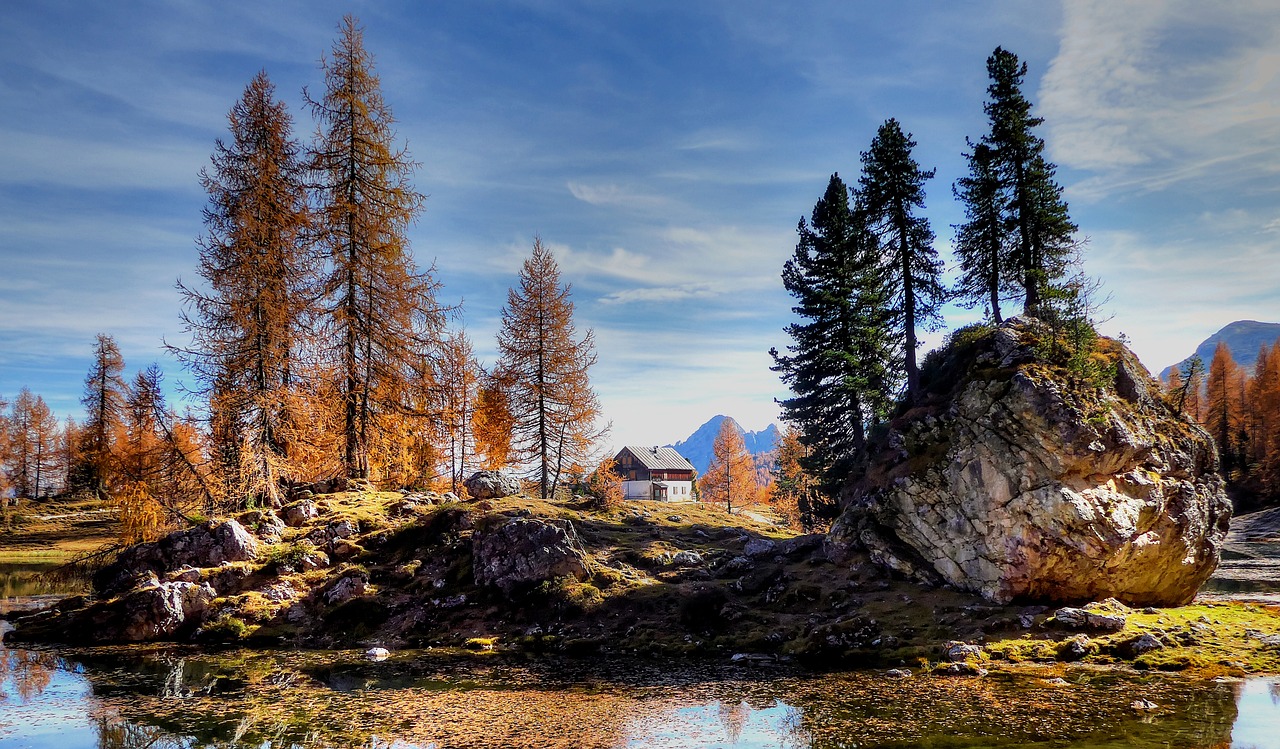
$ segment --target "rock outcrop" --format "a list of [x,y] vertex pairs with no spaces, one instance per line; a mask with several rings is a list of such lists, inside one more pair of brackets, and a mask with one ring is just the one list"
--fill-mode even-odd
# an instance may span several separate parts
[[250,561],[258,557],[259,542],[234,518],[219,522],[210,522],[172,533],[155,542],[136,545],[123,551],[115,562],[99,570],[93,577],[94,588],[99,597],[104,598],[122,593],[136,586],[140,575],[161,574],[186,566],[199,568],[214,567],[224,562]]
[[873,442],[871,463],[865,476],[842,493],[843,512],[829,536],[829,553],[837,558],[852,547],[864,547],[880,564],[916,578],[976,592],[992,601],[1033,600],[1071,603],[1114,597],[1131,605],[1178,605],[1189,602],[1217,565],[1230,514],[1211,437],[1167,405],[1157,385],[1131,352],[1115,341],[1100,339],[1089,371],[1074,373],[1037,355],[1047,333],[1037,321],[1016,318],[993,330],[954,342],[924,367],[925,395]]
[[492,470],[481,470],[464,480],[464,486],[474,499],[487,499],[500,498],[517,494],[520,490],[519,481],[513,476],[504,472]]
[[475,533],[472,543],[473,567],[476,584],[496,586],[507,593],[567,574],[581,581],[589,576],[590,570],[587,554],[571,522],[563,519],[513,518],[491,529]]

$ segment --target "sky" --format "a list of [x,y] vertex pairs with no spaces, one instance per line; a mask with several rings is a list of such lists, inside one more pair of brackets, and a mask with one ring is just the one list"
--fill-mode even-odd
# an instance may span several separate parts
[[[1147,367],[1157,372],[1233,319],[1280,320],[1280,7],[1270,0],[1205,3],[1195,0],[947,2],[581,1],[317,2],[0,2],[0,396],[28,386],[64,415],[76,416],[96,333],[114,335],[132,372],[157,361],[172,385],[185,377],[162,344],[184,344],[175,280],[194,281],[205,196],[197,176],[227,128],[226,114],[259,69],[268,71],[303,140],[315,133],[301,91],[322,89],[321,57],[330,49],[344,13],[359,17],[402,143],[419,164],[413,183],[428,200],[409,236],[417,263],[433,271],[485,364],[493,364],[500,310],[536,235],[553,251],[572,290],[579,329],[594,329],[599,359],[591,374],[616,445],[674,443],[718,413],[757,431],[779,417],[775,399],[786,397],[767,351],[789,343],[782,328],[794,319],[778,273],[796,246],[796,222],[811,211],[833,171],[852,183],[876,128],[892,116],[914,135],[920,166],[934,169],[925,209],[949,267],[953,227],[964,219],[950,186],[964,174],[966,142],[985,133],[986,59],[997,45],[1013,51],[1030,66],[1025,87],[1085,246],[1084,270],[1105,284],[1104,333],[1125,335]],[[948,328],[974,322],[982,311],[948,307]],[[924,335],[926,349],[942,341],[944,330]]]

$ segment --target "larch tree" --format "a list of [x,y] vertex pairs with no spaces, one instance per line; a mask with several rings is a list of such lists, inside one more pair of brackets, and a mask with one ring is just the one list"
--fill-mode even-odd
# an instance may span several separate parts
[[1219,449],[1223,474],[1229,477],[1233,471],[1241,468],[1240,443],[1239,437],[1244,424],[1243,403],[1244,395],[1240,367],[1234,360],[1226,343],[1219,341],[1210,364],[1206,385],[1205,427],[1214,438]]
[[985,305],[991,320],[998,324],[1003,321],[1000,303],[1012,288],[1007,272],[1008,258],[1008,232],[1005,219],[1005,194],[994,150],[988,144],[970,144],[972,150],[966,155],[970,174],[957,180],[952,190],[964,208],[967,221],[955,227],[954,252],[959,261],[960,275],[955,294],[969,307]]
[[531,477],[538,482],[542,499],[554,497],[563,472],[588,465],[594,446],[608,430],[597,426],[600,416],[599,401],[589,382],[589,371],[596,361],[594,337],[590,329],[579,338],[574,321],[574,305],[570,298],[571,286],[561,283],[559,268],[550,250],[536,237],[531,256],[524,261],[517,288],[510,288],[497,339],[500,353],[497,378],[505,385],[506,401],[511,417],[512,452],[515,460],[530,466]]
[[[787,420],[795,427],[805,448],[803,466],[821,482],[823,493],[830,498],[853,472],[864,451],[867,428],[885,419],[902,378],[895,364],[902,343],[892,330],[894,315],[875,236],[867,229],[865,217],[850,206],[850,190],[837,174],[832,174],[824,195],[815,203],[809,223],[802,218],[798,226],[799,239],[793,257],[786,262],[781,276],[785,287],[796,300],[793,312],[803,319],[784,328],[792,340],[785,355],[773,348],[774,369],[791,391],[792,396],[779,402]],[[818,514],[833,515],[834,505],[828,502]]]
[[992,149],[1005,194],[1006,222],[1011,235],[1009,265],[1022,289],[1025,313],[1033,315],[1041,314],[1041,300],[1046,286],[1064,275],[1079,245],[1074,238],[1077,227],[1069,218],[1067,206],[1062,197],[1062,189],[1055,179],[1056,166],[1043,158],[1044,142],[1034,131],[1044,120],[1031,115],[1032,103],[1021,93],[1028,66],[1013,53],[998,47],[987,60],[989,100],[983,105],[991,128],[981,141]]
[[79,450],[81,469],[75,483],[101,496],[106,496],[114,485],[116,476],[116,445],[123,423],[123,413],[128,390],[123,378],[124,360],[113,337],[99,333],[95,346],[93,363],[86,377],[84,393],[81,402],[85,410],[85,420],[80,431]]
[[9,501],[9,493],[12,488],[10,470],[13,457],[13,446],[8,401],[0,395],[0,507],[6,508],[5,521],[7,526],[11,519],[7,512]]
[[325,91],[320,99],[305,97],[320,125],[309,164],[318,185],[316,227],[330,266],[324,285],[323,327],[336,351],[334,367],[340,379],[343,426],[342,462],[349,477],[367,477],[381,417],[405,416],[413,410],[405,403],[416,363],[438,353],[446,314],[434,299],[437,285],[429,273],[418,273],[405,232],[420,212],[424,198],[409,181],[416,166],[404,148],[397,146],[392,114],[383,97],[371,56],[363,46],[363,32],[352,15],[343,19],[331,56],[324,61]]
[[699,489],[701,500],[706,503],[725,505],[726,512],[732,513],[735,502],[740,506],[757,496],[759,490],[753,458],[747,450],[741,433],[735,422],[730,419],[724,419],[713,443],[712,458],[706,473],[699,478]]
[[200,178],[209,200],[203,212],[206,234],[199,241],[200,256],[198,270],[208,290],[178,284],[186,305],[181,318],[192,342],[188,348],[171,348],[198,381],[197,391],[208,399],[228,488],[248,501],[279,502],[282,482],[296,476],[289,464],[287,438],[292,421],[287,411],[301,348],[300,342],[314,282],[314,265],[308,245],[308,211],[300,144],[292,137],[292,120],[265,72],[258,72],[228,114],[230,142],[216,141],[211,167],[201,171]]
[[809,451],[800,438],[800,430],[789,425],[783,432],[774,453],[772,503],[792,524],[808,531],[819,525],[822,519],[821,509],[829,500],[822,496],[818,481],[804,466]]
[[448,462],[448,476],[451,489],[455,494],[460,492],[462,483],[475,463],[476,443],[473,428],[480,384],[480,370],[471,342],[464,331],[459,330],[444,341],[444,348],[437,364],[436,382],[438,390],[440,419],[439,423],[444,452]]
[[41,396],[32,393],[30,389],[23,387],[12,404],[8,424],[8,439],[11,458],[9,464],[9,482],[16,496],[26,498],[40,498],[50,487],[50,481],[56,469],[58,430],[57,419]]
[[907,402],[914,402],[920,389],[916,350],[918,346],[917,328],[935,329],[940,322],[940,308],[947,299],[947,293],[941,281],[942,264],[933,245],[934,234],[926,217],[914,214],[924,208],[924,183],[935,175],[933,170],[921,170],[911,153],[916,144],[895,119],[890,119],[880,127],[868,150],[861,155],[863,170],[860,180],[860,204],[869,227],[879,238],[886,278],[894,294],[893,307],[897,313],[896,326],[905,340],[902,348]]
[[512,432],[514,420],[507,397],[507,388],[501,380],[491,375],[484,375],[479,385],[471,423],[476,452],[481,456],[480,465],[487,470],[499,470],[509,465],[512,459]]

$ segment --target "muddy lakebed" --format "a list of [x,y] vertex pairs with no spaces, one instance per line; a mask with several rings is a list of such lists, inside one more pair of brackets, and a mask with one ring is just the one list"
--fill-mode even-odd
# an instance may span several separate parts
[[1204,680],[1177,675],[1055,665],[992,673],[984,677],[896,676],[882,670],[815,673],[777,662],[486,656],[441,649],[397,652],[377,661],[359,651],[222,650],[150,645],[146,646],[0,650],[0,748],[155,747],[723,747],[1280,747],[1280,679]]

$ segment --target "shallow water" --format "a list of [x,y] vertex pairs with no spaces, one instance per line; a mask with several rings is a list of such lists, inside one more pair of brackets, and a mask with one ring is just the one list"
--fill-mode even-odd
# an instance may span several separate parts
[[[897,680],[879,672],[808,673],[775,663],[738,664],[630,659],[503,659],[436,650],[399,653],[381,662],[366,661],[359,652],[274,651],[208,651],[171,645],[114,648],[0,649],[0,749],[279,747],[598,747],[864,749],[875,747],[1098,749],[1165,747],[1192,749],[1272,749],[1280,747],[1280,678],[1217,683],[1164,675],[1055,667],[983,678],[915,677]],[[1134,710],[1134,700],[1155,702],[1155,710]]]

